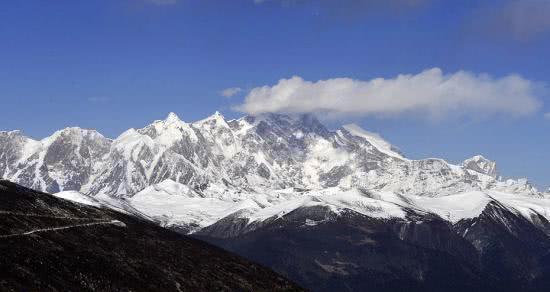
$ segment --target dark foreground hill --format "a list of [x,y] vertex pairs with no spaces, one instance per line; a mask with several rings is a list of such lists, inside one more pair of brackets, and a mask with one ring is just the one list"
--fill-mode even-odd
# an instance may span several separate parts
[[22,187],[0,179],[0,291],[302,291],[299,287],[270,270],[203,242],[162,228],[150,223],[115,211],[80,205]]
[[406,220],[373,218],[348,210],[335,215],[327,208],[316,206],[298,209],[248,232],[239,230],[239,221],[226,218],[194,235],[271,268],[306,288],[317,292],[348,291],[373,291],[380,292],[407,291],[411,292],[444,291],[514,292],[519,291],[542,292],[550,291],[550,223],[543,218],[535,218],[530,221],[506,208],[497,202],[490,202],[477,218],[462,220],[453,225],[432,214],[418,215],[411,210]]

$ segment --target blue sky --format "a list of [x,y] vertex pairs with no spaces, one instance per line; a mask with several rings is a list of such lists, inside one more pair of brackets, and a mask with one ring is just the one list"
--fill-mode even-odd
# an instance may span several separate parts
[[[390,84],[399,74],[411,74],[413,77],[428,69],[439,68],[444,79],[464,71],[474,82],[471,88],[459,81],[455,86],[480,94],[479,102],[457,94],[453,103],[432,107],[434,101],[445,97],[446,91],[417,107],[394,112],[403,100],[388,98],[389,111],[363,109],[348,115],[345,109],[336,109],[325,122],[335,128],[341,123],[354,122],[371,131],[379,133],[397,146],[410,158],[441,157],[456,163],[478,153],[497,161],[504,177],[527,177],[539,185],[550,185],[550,118],[543,117],[550,111],[550,96],[546,93],[550,82],[550,0],[438,1],[437,0],[396,0],[391,6],[380,0],[341,0],[337,6],[328,0],[205,1],[179,0],[4,1],[0,4],[0,99],[2,107],[0,130],[20,129],[36,139],[68,126],[95,128],[108,137],[115,137],[129,127],[140,127],[174,110],[183,120],[194,121],[219,110],[228,118],[244,115],[234,108],[247,103],[251,89],[278,85],[280,80],[298,76],[306,83],[344,78],[368,87],[369,81],[380,76]],[[510,85],[499,81],[509,76],[518,76],[529,85],[524,98],[517,98],[506,90]],[[319,109],[284,104],[277,108],[319,113]],[[311,90],[299,91],[291,98],[302,98],[300,92],[324,94],[328,88],[313,85]],[[497,86],[494,96],[485,100],[485,91],[478,91],[476,86]],[[224,97],[220,92],[228,87],[242,89],[231,97]],[[408,82],[402,93],[422,86]],[[260,97],[268,100],[277,99],[276,92]],[[537,106],[523,111],[528,101],[535,101]],[[359,102],[364,93],[351,91]],[[489,82],[481,74],[489,74]]]

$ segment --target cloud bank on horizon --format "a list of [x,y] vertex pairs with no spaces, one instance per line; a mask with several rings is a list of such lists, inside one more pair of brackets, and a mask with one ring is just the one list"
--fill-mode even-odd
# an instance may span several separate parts
[[243,103],[233,109],[251,114],[259,114],[269,112],[294,113],[322,113],[333,117],[354,116],[396,116],[406,114],[418,114],[436,119],[458,114],[480,114],[484,115],[503,114],[514,116],[526,116],[537,112],[542,105],[541,96],[546,90],[542,84],[528,80],[518,75],[512,74],[497,79],[486,74],[476,74],[462,70],[452,74],[444,74],[440,68],[432,68],[416,74],[401,74],[392,79],[377,78],[369,80],[358,80],[347,78],[338,78],[315,81],[307,81],[298,76],[287,79],[281,79],[276,85],[256,87],[247,94]]

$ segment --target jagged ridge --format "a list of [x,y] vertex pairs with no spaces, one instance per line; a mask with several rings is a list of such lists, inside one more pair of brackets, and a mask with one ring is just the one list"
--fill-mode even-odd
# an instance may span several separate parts
[[544,196],[525,180],[501,180],[497,175],[495,163],[479,155],[467,160],[461,165],[453,165],[441,159],[412,160],[405,158],[399,150],[377,134],[366,131],[355,125],[346,125],[336,131],[330,131],[311,115],[290,116],[277,114],[268,114],[256,117],[248,116],[228,121],[218,112],[208,118],[191,123],[184,122],[174,113],[141,129],[130,129],[111,141],[95,131],[76,128],[63,129],[40,141],[26,137],[20,132],[0,132],[0,175],[29,187],[54,193],[73,190],[120,207],[135,208],[168,225],[178,225],[188,231],[195,231],[230,215],[245,218],[250,222],[261,221],[304,205],[331,205],[333,209],[350,208],[370,216],[385,217],[402,217],[402,207],[421,209],[425,212],[437,212],[438,208],[424,208],[415,197],[441,197],[473,191],[501,192],[536,197]]

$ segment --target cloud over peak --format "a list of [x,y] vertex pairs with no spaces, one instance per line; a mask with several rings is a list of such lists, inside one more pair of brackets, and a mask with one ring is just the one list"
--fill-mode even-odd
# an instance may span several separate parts
[[445,74],[438,68],[432,68],[416,74],[403,74],[391,79],[378,78],[364,81],[347,78],[337,78],[310,82],[297,76],[287,79],[281,79],[276,85],[258,87],[251,90],[243,103],[235,109],[251,114],[258,114],[266,112],[303,113],[321,113],[333,116],[393,116],[405,114],[419,114],[433,118],[442,118],[449,115],[480,113],[484,115],[501,113],[519,117],[537,112],[540,106],[539,86],[533,82],[514,74],[499,78],[494,78],[486,74],[477,74],[461,71],[451,74]]

